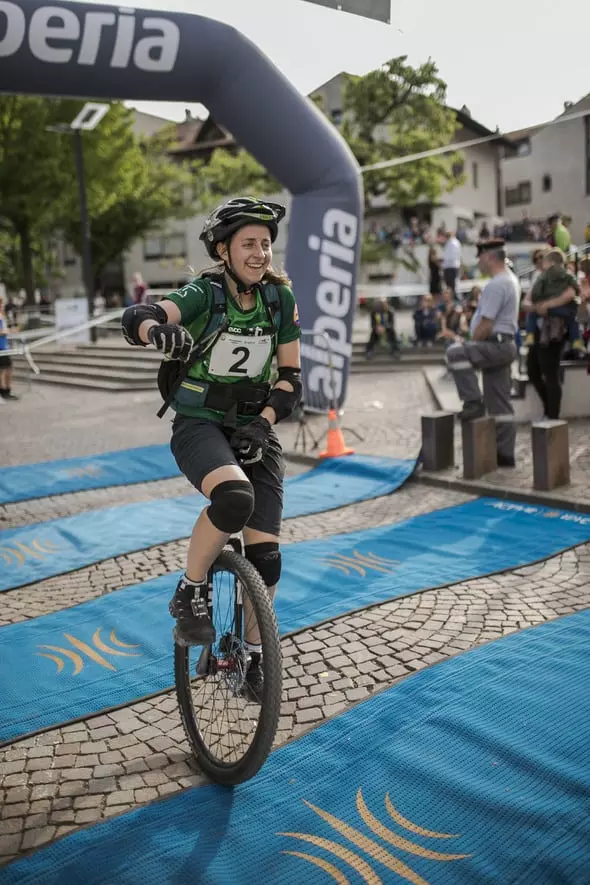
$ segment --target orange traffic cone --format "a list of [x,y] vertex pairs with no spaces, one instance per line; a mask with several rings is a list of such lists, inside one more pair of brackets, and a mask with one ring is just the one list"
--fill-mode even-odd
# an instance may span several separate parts
[[336,409],[330,409],[328,415],[329,423],[327,437],[327,446],[325,450],[320,453],[318,457],[322,459],[330,458],[354,454],[354,450],[346,446],[341,428],[340,427]]

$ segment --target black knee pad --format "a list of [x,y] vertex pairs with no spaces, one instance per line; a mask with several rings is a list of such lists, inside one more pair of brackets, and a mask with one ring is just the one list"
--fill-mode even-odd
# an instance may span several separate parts
[[227,534],[241,531],[252,515],[254,508],[254,491],[252,486],[248,481],[233,480],[223,482],[216,486],[211,493],[211,502],[207,514],[212,524],[220,531]]
[[282,559],[278,543],[274,542],[264,542],[245,546],[245,556],[255,567],[258,571],[267,587],[272,587],[277,584],[280,578],[281,572]]

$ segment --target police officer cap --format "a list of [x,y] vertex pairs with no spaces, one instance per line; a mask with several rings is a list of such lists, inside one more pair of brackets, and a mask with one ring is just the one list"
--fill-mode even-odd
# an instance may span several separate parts
[[477,252],[478,256],[485,252],[490,251],[494,251],[505,248],[505,240],[500,238],[494,238],[478,243],[477,248]]

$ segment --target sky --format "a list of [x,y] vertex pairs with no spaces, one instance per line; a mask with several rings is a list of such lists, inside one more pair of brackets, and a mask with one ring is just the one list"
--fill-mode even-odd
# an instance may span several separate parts
[[[391,25],[297,0],[138,0],[137,7],[202,15],[231,24],[251,39],[304,95],[343,70],[356,74],[365,74],[393,56],[406,55],[414,66],[432,57],[448,87],[448,105],[459,108],[466,104],[473,118],[489,128],[506,132],[549,120],[563,112],[566,100],[575,102],[590,92],[590,3],[586,0],[570,0],[562,5],[552,0],[496,0],[485,5],[479,0],[392,0]],[[183,103],[133,102],[133,106],[150,113],[177,120],[184,119],[185,106],[204,116],[202,106]],[[101,0],[111,5],[122,5],[111,0]]]

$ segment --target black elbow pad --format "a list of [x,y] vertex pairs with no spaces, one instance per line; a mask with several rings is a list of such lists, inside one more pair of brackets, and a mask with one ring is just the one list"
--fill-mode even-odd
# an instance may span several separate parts
[[278,381],[286,381],[291,384],[293,388],[292,392],[286,391],[279,388],[273,388],[268,397],[266,404],[274,410],[277,423],[292,414],[299,404],[302,394],[302,384],[300,378],[301,370],[297,368],[287,367],[280,367]]
[[146,342],[142,341],[139,337],[139,328],[145,320],[154,320],[159,324],[164,324],[168,322],[167,314],[164,308],[159,304],[146,305],[140,304],[128,307],[123,313],[121,321],[123,335],[128,343],[132,345],[146,346]]

